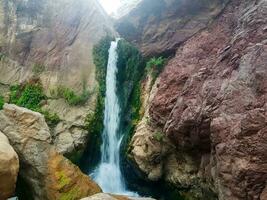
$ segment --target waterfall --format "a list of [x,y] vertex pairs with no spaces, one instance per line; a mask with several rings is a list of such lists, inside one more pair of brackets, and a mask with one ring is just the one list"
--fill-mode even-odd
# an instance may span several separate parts
[[112,41],[109,51],[109,56],[107,69],[106,80],[106,93],[105,100],[104,123],[104,128],[102,138],[103,143],[101,147],[101,161],[98,167],[94,172],[92,176],[95,181],[99,184],[104,192],[109,193],[128,195],[134,195],[134,193],[127,191],[120,167],[120,149],[122,138],[118,133],[119,129],[120,119],[120,109],[119,101],[117,95],[117,61],[118,57],[117,50],[117,46],[120,39],[116,39],[116,41]]

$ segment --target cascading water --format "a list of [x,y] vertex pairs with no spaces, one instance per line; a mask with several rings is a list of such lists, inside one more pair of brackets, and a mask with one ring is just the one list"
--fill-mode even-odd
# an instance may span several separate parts
[[129,191],[127,191],[120,167],[120,149],[122,137],[118,135],[120,119],[120,108],[119,101],[117,95],[117,59],[118,61],[117,46],[120,39],[115,39],[117,40],[112,42],[109,51],[109,56],[107,69],[106,80],[106,94],[105,101],[104,124],[104,129],[102,137],[103,141],[101,148],[101,161],[98,167],[94,172],[92,176],[95,181],[100,185],[104,192],[118,194],[122,194],[126,195],[135,196],[135,194]]

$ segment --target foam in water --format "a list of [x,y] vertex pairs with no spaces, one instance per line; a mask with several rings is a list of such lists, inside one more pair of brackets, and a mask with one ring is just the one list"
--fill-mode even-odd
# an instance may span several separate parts
[[106,94],[105,101],[104,124],[104,130],[102,135],[103,143],[101,147],[101,161],[98,167],[92,175],[93,179],[99,184],[104,192],[109,193],[120,194],[132,196],[136,196],[136,194],[127,190],[125,184],[120,168],[120,149],[122,138],[118,134],[120,119],[120,107],[119,102],[116,91],[117,89],[117,59],[118,61],[117,46],[120,39],[116,39],[116,41],[112,41],[109,51],[109,56],[107,69],[106,80]]

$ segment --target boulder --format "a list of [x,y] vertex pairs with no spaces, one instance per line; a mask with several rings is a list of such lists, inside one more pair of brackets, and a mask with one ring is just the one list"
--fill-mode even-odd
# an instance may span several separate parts
[[6,136],[0,131],[0,199],[6,199],[14,194],[15,191],[17,178],[19,170],[19,161],[18,156],[17,154],[9,143],[9,142]]
[[8,138],[19,156],[21,165],[20,174],[25,183],[30,186],[29,190],[34,199],[41,199],[45,200],[58,199],[78,199],[101,192],[101,188],[87,176],[82,173],[77,166],[74,165],[69,161],[57,152],[55,148],[52,144],[52,139],[47,125],[44,118],[41,114],[13,105],[5,104],[3,109],[0,113],[0,129]]

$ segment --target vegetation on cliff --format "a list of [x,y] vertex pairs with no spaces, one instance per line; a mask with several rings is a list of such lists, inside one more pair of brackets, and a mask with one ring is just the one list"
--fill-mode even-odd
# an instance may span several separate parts
[[86,89],[86,85],[84,83],[82,92],[80,95],[75,93],[74,91],[69,88],[63,86],[59,86],[55,89],[50,90],[50,93],[52,97],[57,98],[61,98],[65,99],[65,100],[70,106],[74,106],[83,105],[87,102],[91,95],[89,91]]
[[89,136],[89,143],[82,159],[81,164],[82,169],[83,167],[83,162],[85,166],[83,170],[88,171],[88,163],[91,163],[90,168],[93,168],[97,163],[100,156],[101,134],[104,128],[103,124],[104,116],[104,106],[106,86],[106,69],[108,61],[109,51],[111,41],[115,39],[111,36],[107,36],[102,39],[94,46],[93,51],[93,55],[94,63],[96,67],[96,78],[98,82],[98,87],[96,91],[97,95],[96,105],[94,111],[89,113],[88,114],[85,121],[85,126],[88,132]]
[[9,103],[18,105],[19,106],[24,107],[29,109],[40,113],[44,115],[46,121],[49,126],[54,126],[61,121],[59,117],[56,113],[52,113],[47,110],[42,109],[42,104],[47,100],[47,96],[44,93],[43,87],[39,80],[40,79],[33,79],[26,82],[25,83],[18,85],[14,85],[10,86],[10,92]]
[[2,109],[4,104],[4,100],[3,96],[0,96],[0,111]]
[[127,147],[130,140],[134,131],[134,129],[140,119],[140,114],[141,116],[140,110],[142,103],[140,98],[141,94],[141,81],[144,75],[145,63],[141,54],[138,49],[131,44],[125,40],[120,40],[118,46],[118,86],[120,89],[118,95],[122,110],[121,110],[123,117],[121,124],[121,131],[124,135],[124,152],[126,152]]
[[147,73],[150,73],[153,79],[152,84],[154,83],[156,79],[162,71],[165,65],[167,60],[165,58],[161,57],[155,58],[157,57],[155,57],[151,58],[146,64],[146,67]]

